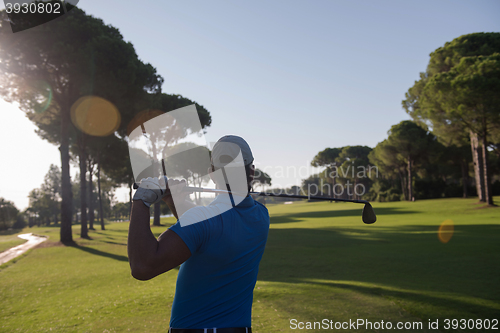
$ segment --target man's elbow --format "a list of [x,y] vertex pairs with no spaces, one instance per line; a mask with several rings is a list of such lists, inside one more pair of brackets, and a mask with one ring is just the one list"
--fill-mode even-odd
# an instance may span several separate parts
[[153,274],[150,270],[145,267],[139,267],[131,265],[131,274],[135,279],[143,281],[149,280],[156,276],[156,274]]

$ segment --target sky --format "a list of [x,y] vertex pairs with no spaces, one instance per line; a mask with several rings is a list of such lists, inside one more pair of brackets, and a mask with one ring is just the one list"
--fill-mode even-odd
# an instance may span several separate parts
[[[331,1],[155,1],[81,0],[77,7],[119,29],[125,40],[133,44],[141,60],[152,64],[164,79],[163,92],[182,95],[202,105],[212,114],[212,125],[207,129],[206,140],[211,142],[228,133],[244,137],[252,148],[256,166],[270,174],[274,188],[301,184],[300,180],[319,170],[309,165],[316,153],[326,148],[359,145],[374,147],[385,138],[391,126],[409,118],[400,104],[407,91],[426,68],[431,52],[461,35],[478,32],[500,32],[500,1],[426,1]],[[3,124],[0,134],[0,171],[4,179],[0,192],[0,197],[13,201],[20,210],[28,206],[27,194],[40,185],[51,164],[61,165],[58,147],[41,140],[35,133],[36,128],[16,106],[0,101]],[[118,191],[118,201],[126,201],[126,191]],[[72,176],[78,171],[73,167]]]

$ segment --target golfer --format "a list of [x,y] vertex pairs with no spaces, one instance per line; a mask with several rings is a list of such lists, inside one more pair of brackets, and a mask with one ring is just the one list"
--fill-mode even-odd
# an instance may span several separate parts
[[[219,195],[212,203],[205,207],[196,207],[187,201],[178,201],[179,193],[187,195],[188,191],[183,192],[184,182],[169,180],[167,184],[158,179],[150,178],[142,180],[133,200],[128,239],[128,253],[132,274],[136,279],[147,280],[181,265],[178,273],[175,296],[172,307],[169,333],[251,333],[251,312],[254,288],[256,283],[259,265],[266,243],[270,224],[268,210],[246,193],[238,192],[231,195]],[[248,190],[254,174],[253,156],[249,146],[241,137],[229,135],[221,138],[215,145],[212,152],[210,175],[219,189],[228,189],[228,182],[224,168],[232,161],[242,159]],[[156,239],[150,230],[150,211],[149,206],[160,200],[165,201],[178,221]],[[216,176],[224,173],[224,177]]]

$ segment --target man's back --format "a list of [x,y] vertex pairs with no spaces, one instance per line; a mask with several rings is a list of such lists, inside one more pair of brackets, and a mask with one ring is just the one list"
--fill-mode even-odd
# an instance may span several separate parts
[[[237,206],[218,215],[213,213],[231,202],[221,196],[207,207],[198,207],[187,212],[170,229],[180,236],[191,252],[191,257],[182,264],[178,275],[176,292],[172,310],[170,326],[174,328],[239,327],[250,327],[253,292],[257,277],[259,264],[266,244],[269,227],[269,216],[266,208],[248,196]],[[183,221],[188,221],[191,217],[200,222],[186,225]],[[213,216],[205,220],[199,218],[204,215]]]

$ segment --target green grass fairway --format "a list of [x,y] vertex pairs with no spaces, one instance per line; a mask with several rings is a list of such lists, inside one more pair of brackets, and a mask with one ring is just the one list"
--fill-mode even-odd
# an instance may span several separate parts
[[[364,225],[361,220],[362,205],[345,203],[295,203],[291,205],[272,205],[268,207],[272,218],[268,244],[260,268],[259,279],[254,293],[253,324],[255,333],[280,332],[325,332],[320,329],[290,329],[290,320],[295,319],[296,323],[317,322],[327,319],[336,322],[363,319],[373,323],[422,322],[424,327],[404,330],[408,332],[430,332],[427,322],[439,320],[439,331],[481,331],[474,329],[444,329],[445,319],[500,319],[500,208],[481,208],[476,199],[440,199],[409,202],[373,203],[379,221],[372,225]],[[53,227],[27,228],[22,231],[49,236],[49,240],[14,263],[5,265],[0,269],[0,332],[165,332],[168,324],[177,273],[176,269],[147,282],[136,281],[130,275],[126,251],[127,223],[107,224],[107,231],[90,231],[91,240],[78,239],[79,226],[74,226],[74,236],[78,246],[66,247],[57,243],[59,230]],[[454,222],[454,233],[449,243],[441,243],[438,238],[438,228],[442,222],[450,219]],[[157,235],[175,221],[171,218],[162,221],[166,226],[153,229]],[[382,329],[361,327],[357,330],[347,329],[340,331],[377,332]]]

